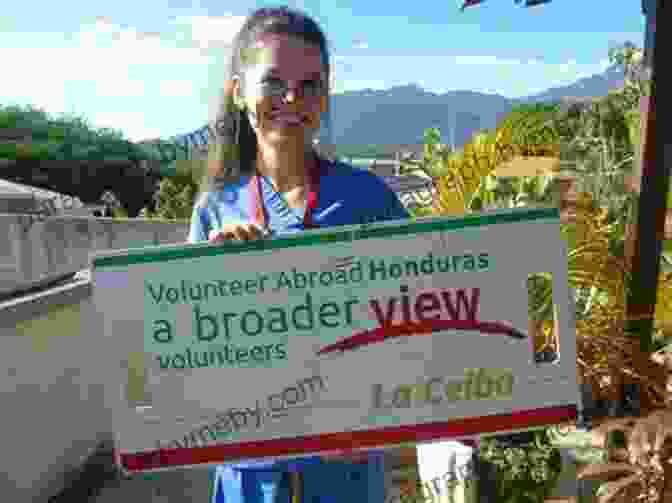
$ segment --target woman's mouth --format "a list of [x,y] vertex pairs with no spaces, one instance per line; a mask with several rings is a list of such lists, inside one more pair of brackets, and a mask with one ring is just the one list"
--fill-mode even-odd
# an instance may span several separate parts
[[306,121],[305,117],[299,114],[283,112],[270,115],[273,123],[284,126],[299,126],[303,125]]

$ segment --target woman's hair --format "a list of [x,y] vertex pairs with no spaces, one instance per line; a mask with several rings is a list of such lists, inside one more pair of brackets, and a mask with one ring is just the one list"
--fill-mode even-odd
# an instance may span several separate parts
[[258,37],[263,34],[275,34],[292,36],[319,47],[324,63],[328,83],[330,76],[330,64],[326,37],[316,22],[305,14],[285,6],[270,8],[262,8],[255,11],[248,17],[234,39],[228,71],[230,78],[225,85],[215,121],[214,129],[209,146],[206,173],[202,190],[206,191],[215,190],[239,179],[244,175],[253,173],[258,151],[257,139],[246,112],[234,105],[232,76],[243,78],[244,70],[250,63],[248,56],[249,50],[256,42]]

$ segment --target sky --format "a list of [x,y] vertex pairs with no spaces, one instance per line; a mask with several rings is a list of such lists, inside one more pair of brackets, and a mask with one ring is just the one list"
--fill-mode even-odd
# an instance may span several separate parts
[[[4,4],[0,18],[0,52],[3,62],[0,78],[0,104],[35,105],[54,115],[71,114],[85,117],[94,126],[118,129],[131,141],[185,134],[205,124],[222,83],[228,46],[246,16],[256,8],[275,4],[248,0],[117,0],[103,3],[80,0],[49,2],[26,0]],[[430,92],[465,90],[499,94],[510,98],[526,96],[600,72],[608,66],[608,48],[629,40],[642,47],[645,23],[640,0],[555,0],[542,6],[523,8],[512,0],[486,0],[483,4],[460,11],[461,0],[429,0],[413,3],[390,0],[327,0],[286,1],[287,5],[304,10],[318,21],[329,39],[334,75],[334,92],[363,89],[386,89],[397,85],[416,84]]]

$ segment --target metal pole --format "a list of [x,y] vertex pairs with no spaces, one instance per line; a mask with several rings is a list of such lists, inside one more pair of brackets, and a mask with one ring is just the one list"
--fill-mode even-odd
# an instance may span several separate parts
[[299,472],[289,472],[290,492],[290,499],[291,503],[303,503],[303,474]]
[[[660,255],[663,241],[667,208],[667,196],[669,188],[669,160],[666,167],[662,138],[657,133],[656,116],[665,95],[665,90],[669,88],[669,72],[665,72],[662,59],[666,48],[659,36],[660,30],[656,30],[653,35],[653,43],[651,73],[651,90],[648,102],[648,112],[646,118],[645,135],[642,139],[642,153],[641,188],[636,216],[636,226],[631,237],[633,249],[630,286],[627,298],[627,331],[633,335],[639,335],[642,351],[650,352],[652,348],[653,325],[657,294]],[[652,14],[659,18],[664,4],[659,0],[655,4],[656,12]],[[665,120],[665,115],[660,115]]]

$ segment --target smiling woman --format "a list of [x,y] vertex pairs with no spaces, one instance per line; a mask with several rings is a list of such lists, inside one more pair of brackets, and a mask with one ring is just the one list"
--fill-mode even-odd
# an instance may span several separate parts
[[[362,224],[385,220],[406,219],[409,215],[385,182],[368,171],[323,158],[317,151],[314,140],[320,128],[321,116],[329,110],[330,59],[325,35],[315,21],[301,13],[286,7],[258,9],[248,18],[234,39],[229,70],[230,76],[225,82],[220,106],[211,131],[216,136],[209,141],[208,172],[194,208],[189,236],[189,242],[259,239],[266,236],[293,233],[316,227]],[[351,302],[339,307],[335,304],[315,305],[313,310],[310,294],[306,294],[306,302],[287,315],[287,324],[294,323],[294,313],[312,311],[323,326],[334,327],[336,322],[352,322]],[[257,306],[250,304],[245,320],[236,318],[231,324],[244,329],[241,323],[260,319],[259,328],[273,322],[284,331],[284,316],[277,311],[262,319],[252,308],[264,310],[274,306]],[[289,503],[290,497],[278,484],[273,484],[274,502]],[[224,488],[226,500],[241,501],[240,488]],[[285,462],[269,462],[270,471],[283,471]],[[316,274],[315,280],[328,280],[331,273]],[[246,503],[258,500],[246,494],[243,499]],[[244,466],[236,466],[224,470],[244,470]],[[313,458],[319,466],[320,458]],[[382,480],[369,483],[383,484]],[[324,466],[325,472],[332,468]]]
[[316,150],[315,140],[320,128],[321,118],[329,109],[330,58],[324,34],[314,21],[300,12],[283,7],[259,9],[248,18],[234,40],[228,78],[225,82],[220,105],[211,131],[216,136],[209,141],[208,171],[194,209],[189,242],[256,239],[268,234],[291,233],[314,227],[344,225],[408,218],[408,214],[384,181],[366,170],[360,170],[341,162],[333,162],[320,156]]

